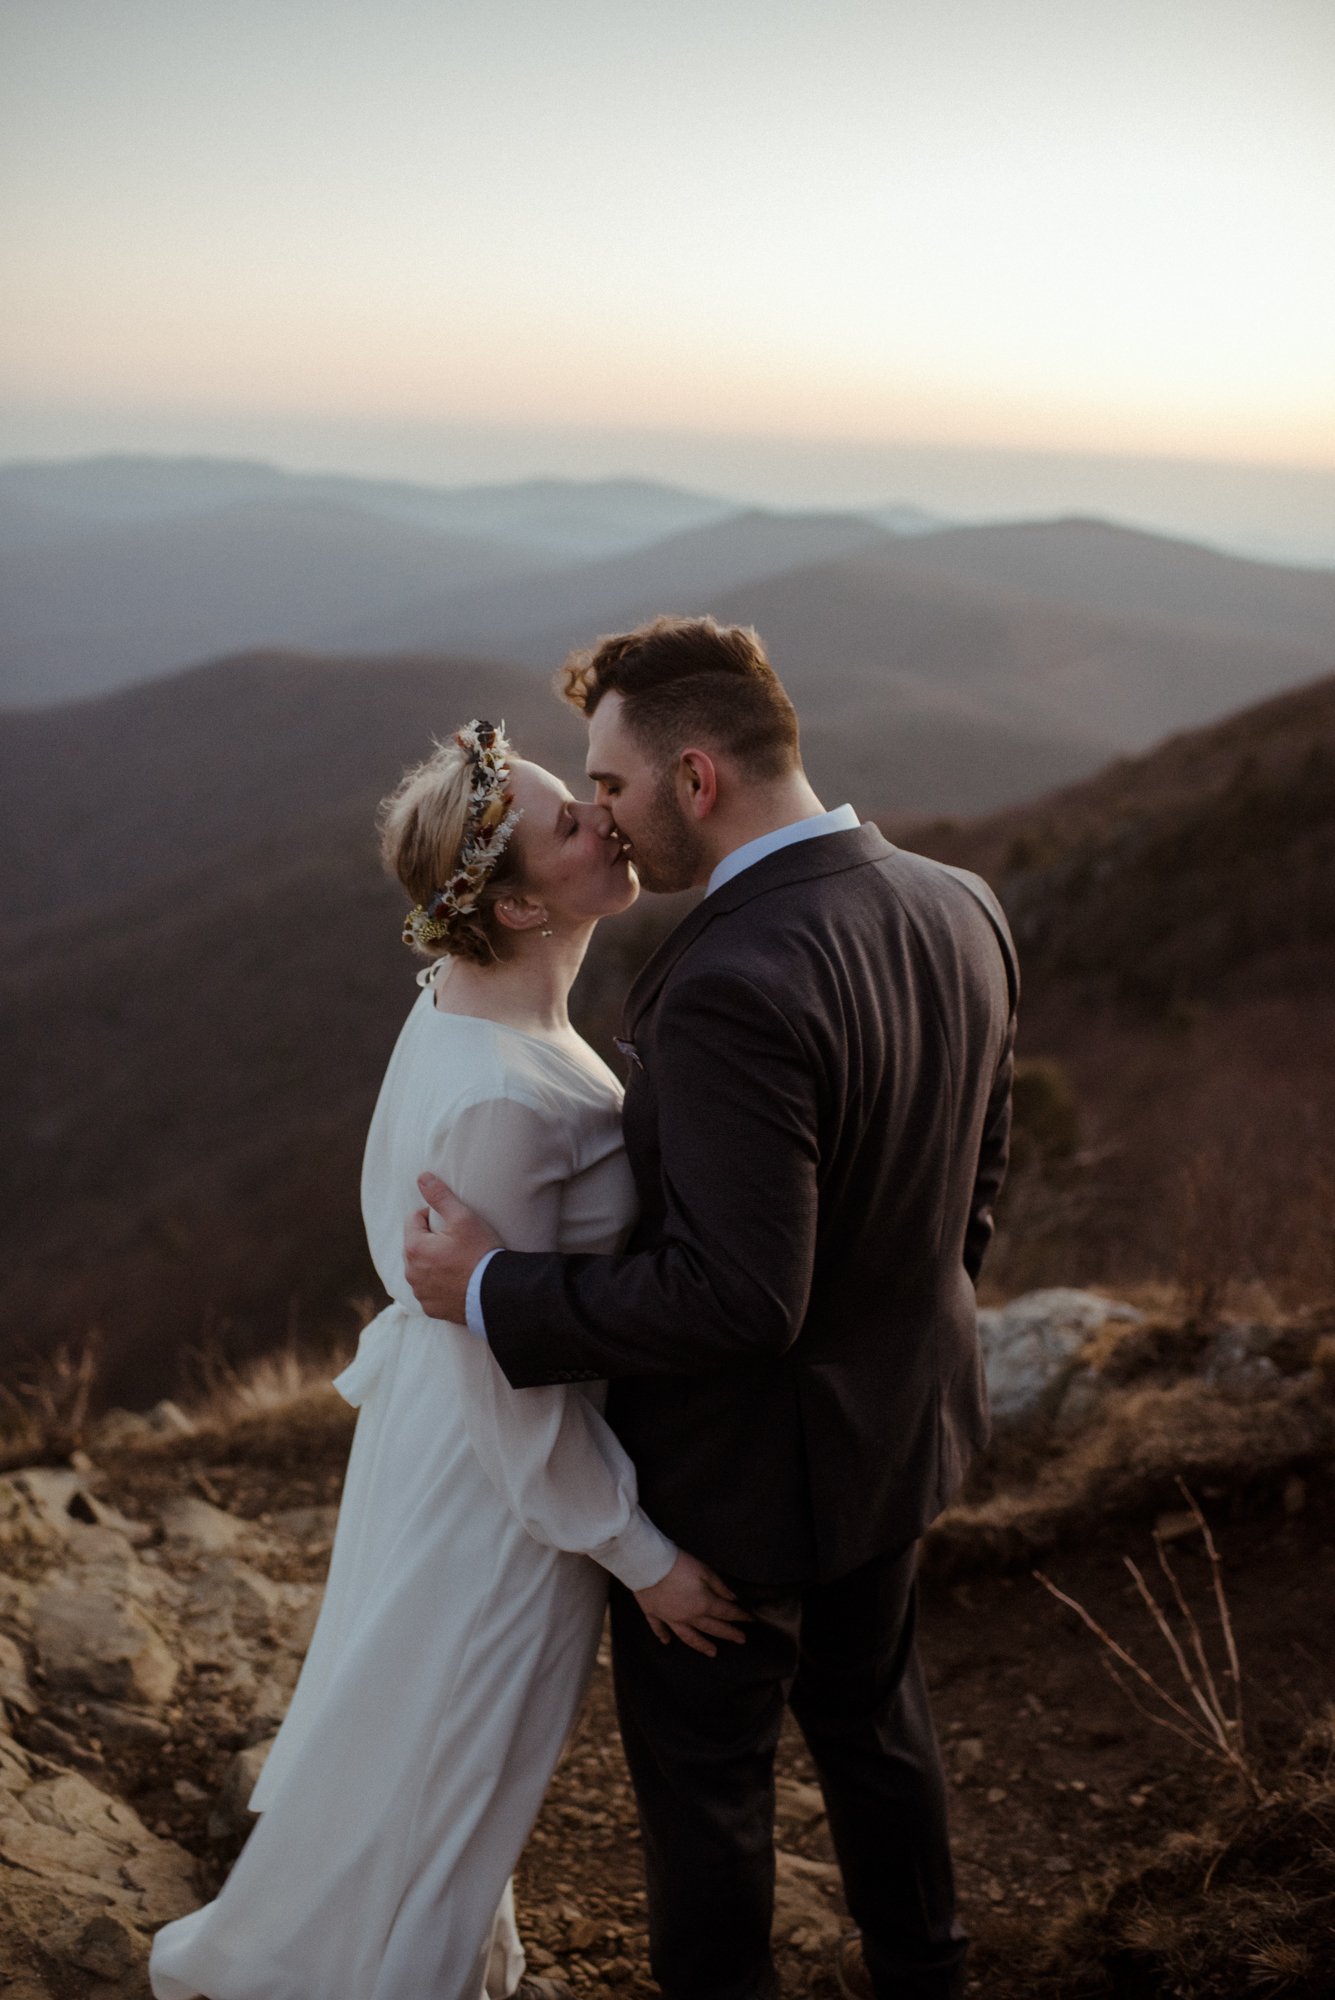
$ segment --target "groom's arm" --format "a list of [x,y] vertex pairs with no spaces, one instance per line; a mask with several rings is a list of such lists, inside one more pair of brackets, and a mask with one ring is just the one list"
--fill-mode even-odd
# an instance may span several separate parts
[[666,1215],[660,1246],[622,1256],[494,1255],[481,1280],[481,1308],[491,1348],[509,1381],[518,1388],[558,1380],[701,1372],[786,1349],[806,1316],[815,1253],[818,1145],[817,1064],[780,1008],[745,976],[730,972],[683,978],[659,1001],[652,1058]]
[[1009,1157],[1016,1022],[1013,1014],[987,1105],[966,1230],[963,1259],[968,1276],[975,1286],[995,1231],[994,1206],[1004,1181]]

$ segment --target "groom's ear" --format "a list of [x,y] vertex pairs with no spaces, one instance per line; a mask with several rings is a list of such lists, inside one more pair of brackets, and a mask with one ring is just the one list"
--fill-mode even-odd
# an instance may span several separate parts
[[697,819],[704,819],[714,810],[718,796],[718,773],[714,758],[706,751],[693,748],[681,752],[678,769],[678,788],[682,803],[688,814]]

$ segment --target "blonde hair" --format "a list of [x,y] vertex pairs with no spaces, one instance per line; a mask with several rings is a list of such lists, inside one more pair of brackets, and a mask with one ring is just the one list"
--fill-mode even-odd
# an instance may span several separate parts
[[[473,766],[466,748],[453,738],[437,743],[432,754],[406,772],[396,789],[381,802],[377,815],[381,857],[388,871],[398,879],[415,906],[426,904],[455,877],[467,833]],[[446,936],[430,943],[414,938],[410,947],[429,962],[452,955],[485,965],[501,958],[507,938],[495,915],[495,903],[522,884],[522,871],[511,838],[479,890],[475,908],[451,916]],[[498,731],[496,748],[508,760],[514,754],[507,740]]]

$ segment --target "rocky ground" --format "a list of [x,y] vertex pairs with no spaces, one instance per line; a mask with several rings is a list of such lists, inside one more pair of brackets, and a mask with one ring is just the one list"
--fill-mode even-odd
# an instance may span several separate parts
[[[936,1529],[925,1551],[923,1643],[952,1793],[963,1913],[976,1940],[974,1990],[1004,2000],[1030,1995],[1330,1996],[1335,1981],[1335,1515],[1335,1325],[1320,1318],[1191,1328],[1083,1294],[1047,1292],[988,1316],[984,1326],[999,1438],[968,1497]],[[152,1929],[217,1888],[245,1833],[245,1801],[292,1687],[317,1612],[352,1415],[326,1391],[255,1414],[112,1416],[63,1462],[14,1465],[0,1483],[0,1977],[3,2000],[144,2000],[143,1963]],[[633,1806],[618,1747],[604,1659],[520,1870],[521,1918],[535,1968],[557,1971],[581,1994],[651,1995]],[[1157,1577],[1155,1526],[1225,1686],[1208,1557],[1174,1481],[1185,1475],[1216,1532],[1239,1651],[1257,1797],[1132,1705],[1102,1673],[1100,1643],[1032,1578],[1035,1562],[1170,1685],[1174,1664],[1139,1601],[1125,1553]],[[846,1925],[819,1792],[795,1731],[779,1758],[777,1942],[788,1995],[831,1997],[830,1949]]]

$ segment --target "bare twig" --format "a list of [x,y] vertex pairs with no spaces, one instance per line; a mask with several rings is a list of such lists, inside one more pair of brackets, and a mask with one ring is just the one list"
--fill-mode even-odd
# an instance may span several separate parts
[[1159,1684],[1092,1616],[1079,1602],[1062,1591],[1041,1571],[1035,1570],[1033,1575],[1056,1599],[1077,1613],[1087,1627],[1128,1669],[1181,1719],[1192,1732],[1192,1740],[1199,1741],[1204,1735],[1196,1719]]
[[[1240,1665],[1222,1577],[1222,1564],[1210,1528],[1184,1481],[1176,1481],[1203,1539],[1211,1562],[1214,1595],[1233,1694],[1233,1715],[1226,1711],[1200,1628],[1159,1534],[1155,1535],[1156,1553],[1173,1600],[1168,1611],[1159,1601],[1138,1565],[1127,1555],[1123,1560],[1149,1618],[1167,1645],[1191,1706],[1187,1706],[1129,1652],[1085,1607],[1036,1569],[1032,1574],[1054,1598],[1074,1612],[1107,1651],[1104,1667],[1138,1712],[1236,1773],[1259,1800],[1263,1794],[1244,1747]],[[1167,1713],[1147,1706],[1112,1663],[1118,1661]],[[1191,1656],[1171,1624],[1169,1612],[1174,1606],[1186,1633]]]
[[1100,1663],[1110,1678],[1137,1712],[1160,1727],[1170,1732],[1195,1749],[1205,1749],[1213,1755],[1213,1746],[1203,1743],[1200,1732],[1194,1724],[1189,1728],[1182,1727],[1165,1716],[1158,1714],[1142,1702],[1131,1683],[1127,1681],[1108,1658],[1102,1658]]
[[1176,1483],[1201,1532],[1211,1565],[1213,1585],[1220,1625],[1226,1651],[1229,1675],[1234,1689],[1235,1724],[1240,1748],[1243,1734],[1243,1699],[1241,1671],[1231,1618],[1222,1579],[1222,1561],[1208,1523],[1184,1480],[1179,1476]]
[[1211,1707],[1203,1691],[1196,1681],[1180,1644],[1160,1606],[1150,1590],[1141,1571],[1131,1558],[1124,1556],[1122,1561],[1132,1576],[1148,1612],[1170,1649],[1184,1685],[1204,1717],[1207,1730],[1223,1750],[1227,1747],[1227,1733],[1219,1716]]
[[1198,1624],[1176,1574],[1167,1556],[1162,1537],[1156,1529],[1154,1538],[1159,1565],[1172,1593],[1175,1603],[1189,1635],[1193,1652],[1199,1668],[1210,1704],[1215,1713],[1223,1715],[1223,1709]]

